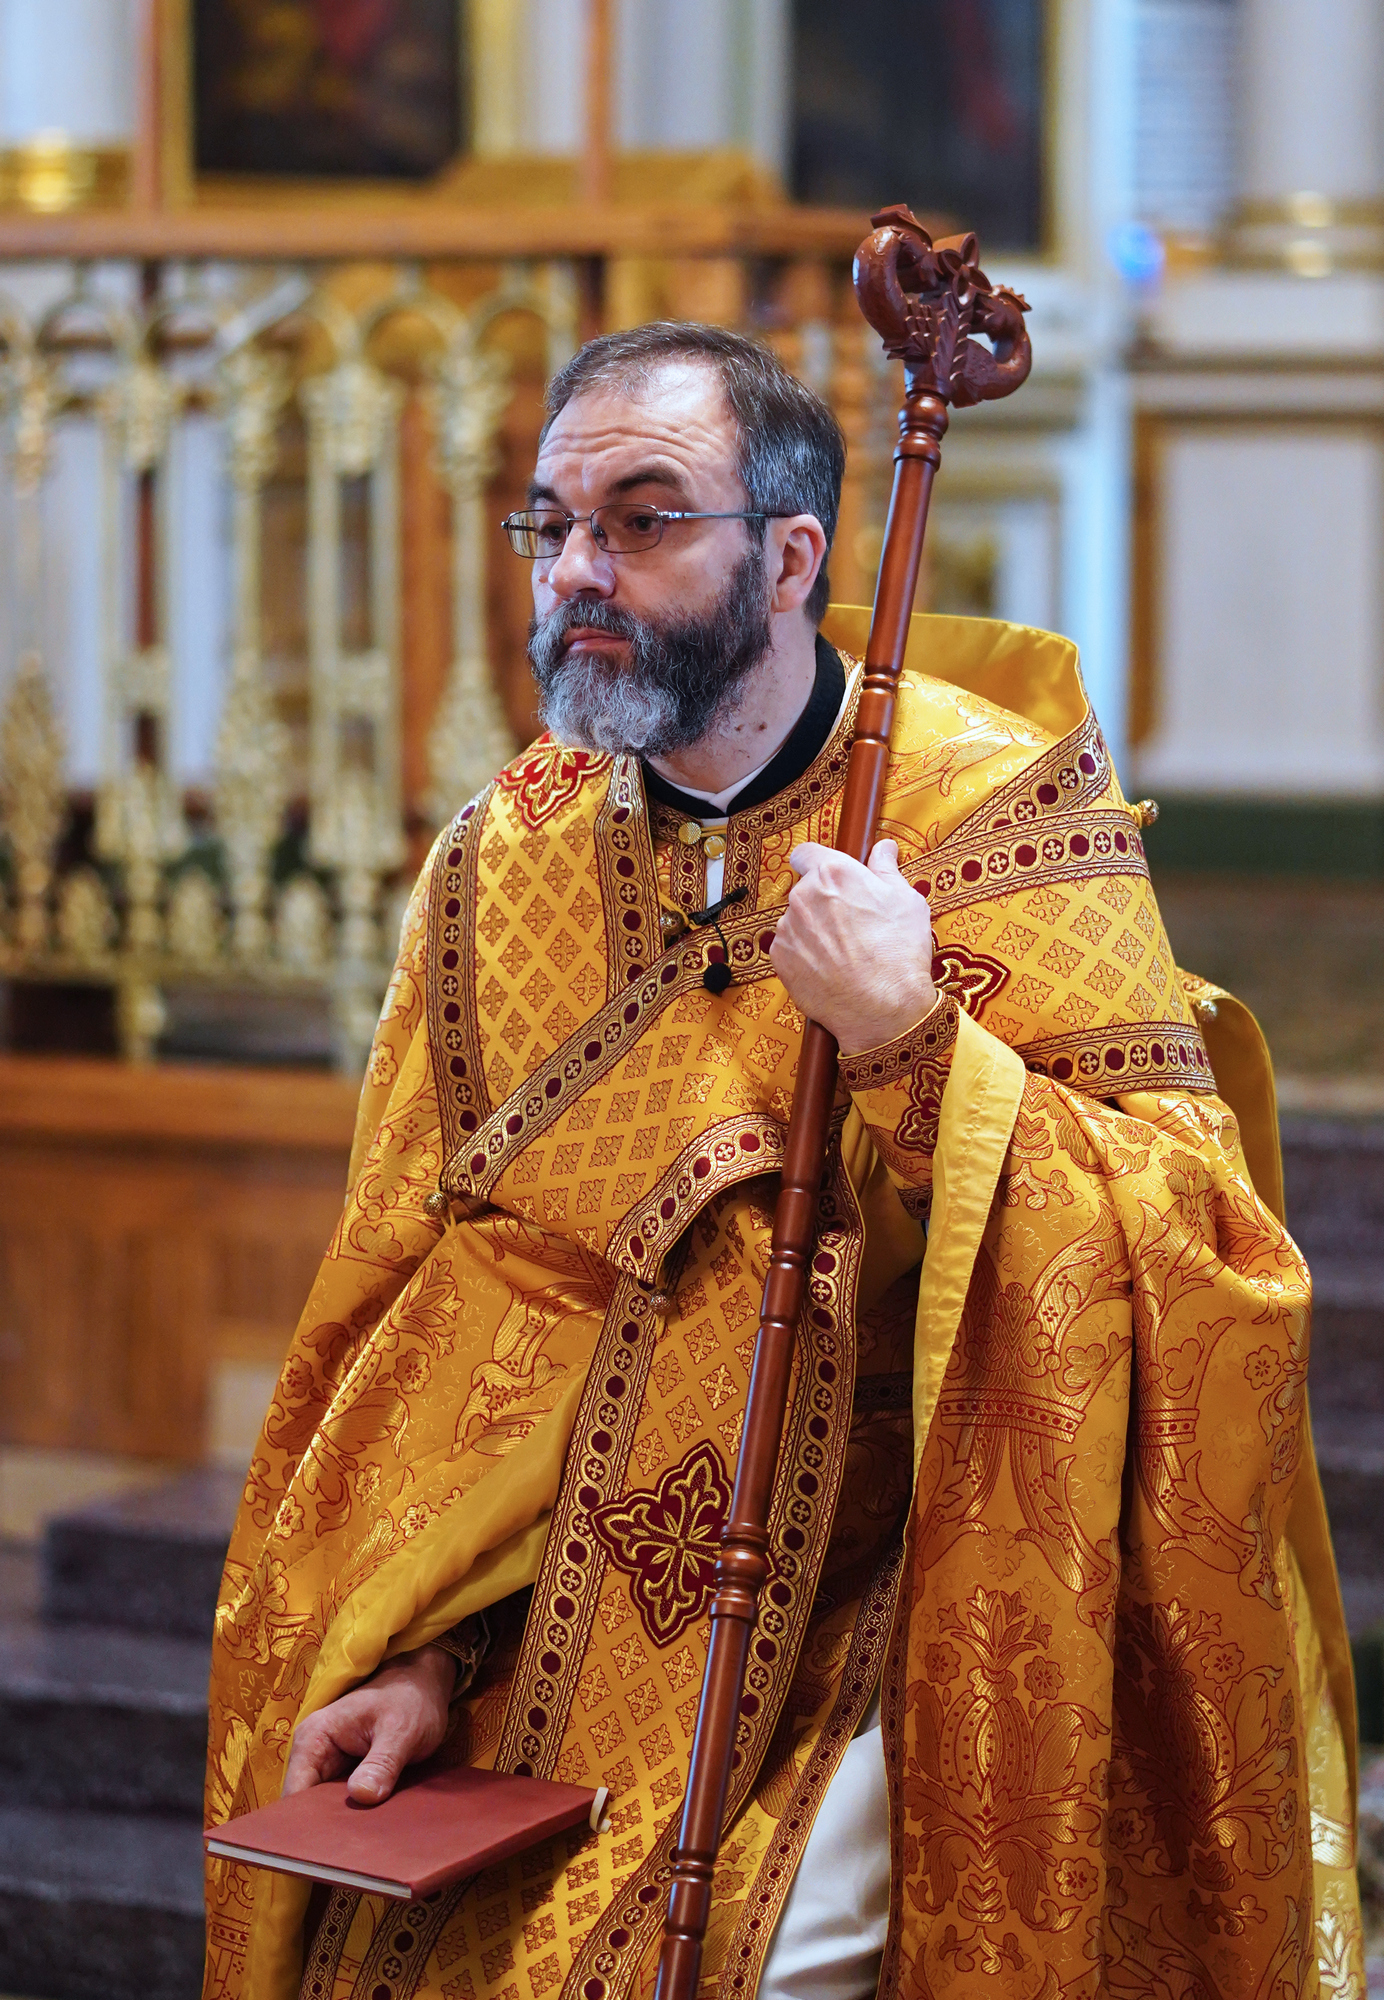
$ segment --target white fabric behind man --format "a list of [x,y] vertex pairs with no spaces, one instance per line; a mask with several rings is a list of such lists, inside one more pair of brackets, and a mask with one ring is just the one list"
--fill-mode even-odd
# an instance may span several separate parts
[[825,1794],[775,1934],[758,1988],[758,2000],[874,2000],[888,1925],[890,1893],[889,1810],[878,1695],[859,1733],[851,1742]]

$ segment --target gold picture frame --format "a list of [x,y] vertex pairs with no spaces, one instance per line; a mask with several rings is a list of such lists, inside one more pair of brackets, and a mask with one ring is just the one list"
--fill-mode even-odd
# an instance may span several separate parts
[[[403,209],[451,192],[452,179],[469,162],[474,88],[471,79],[478,25],[495,9],[449,0],[455,14],[453,34],[456,149],[429,174],[382,173],[334,167],[309,172],[290,162],[282,170],[252,166],[230,168],[199,165],[200,142],[197,61],[198,15],[210,0],[152,0],[158,12],[159,167],[163,202],[170,206],[301,207],[307,204],[367,202],[375,209],[395,201]],[[285,101],[284,119],[295,116],[285,59],[272,75],[267,56],[260,72]],[[309,0],[287,0],[301,9],[305,37],[318,26]],[[257,0],[242,0],[237,12],[252,31]],[[282,25],[286,0],[273,1],[277,27]],[[317,80],[329,88],[340,81],[325,62],[329,74]],[[272,130],[273,114],[259,122]],[[267,23],[269,0],[263,0]]]

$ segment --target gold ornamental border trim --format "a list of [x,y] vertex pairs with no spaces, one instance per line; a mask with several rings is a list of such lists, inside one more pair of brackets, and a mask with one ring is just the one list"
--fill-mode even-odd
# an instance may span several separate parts
[[902,1534],[877,1566],[859,1608],[836,1701],[801,1774],[761,1862],[727,1952],[719,1991],[736,1999],[754,1994],[770,1943],[826,1791],[866,1711],[879,1678],[899,1592],[903,1558]]
[[1117,875],[1148,876],[1147,862],[1141,840],[1126,809],[1085,807],[1063,819],[1051,818],[1044,827],[1020,835],[1011,824],[990,832],[970,835],[953,857],[947,851],[956,836],[922,860],[910,862],[902,872],[927,899],[934,915],[948,914],[976,902],[1059,882]]
[[554,1507],[496,1755],[495,1769],[525,1776],[551,1778],[566,1729],[608,1559],[589,1517],[598,1505],[622,1495],[654,1353],[654,1318],[647,1298],[628,1277],[618,1286],[588,1370],[558,1501]]
[[[780,1170],[787,1127],[765,1112],[735,1115],[695,1136],[645,1195],[611,1229],[628,1232],[629,1243],[639,1240],[645,1248],[640,1260],[646,1278],[684,1229],[694,1196],[699,1210],[717,1195],[740,1181]],[[608,1244],[604,1255],[627,1269],[618,1247]]]
[[904,1767],[903,1754],[910,1618],[916,1585],[915,1554],[917,1527],[916,1490],[902,1537],[901,1563],[889,1633],[880,1676],[881,1729],[886,1768],[890,1823],[890,1907],[878,1989],[881,1994],[899,1993],[904,1915],[905,1847]]
[[1094,801],[1108,790],[1114,777],[1110,755],[1095,715],[1090,710],[1080,723],[990,797],[941,843],[938,853],[982,823],[985,831],[997,831],[1002,827],[1035,821]]
[[[360,1892],[338,1887],[332,1890],[314,1935],[300,1990],[300,2000],[330,2000],[336,1970],[359,1906]],[[409,1905],[402,1914],[403,1921],[418,1916],[421,1928],[426,1922],[428,1913],[424,1905]]]
[[706,855],[700,839],[695,845],[684,844],[678,837],[679,829],[685,822],[685,815],[655,798],[649,801],[649,823],[654,842],[666,848],[672,900],[683,914],[706,906]]
[[429,1036],[440,1117],[448,1147],[455,1145],[457,1131],[475,1128],[491,1110],[482,1056],[473,964],[468,963],[468,941],[474,937],[478,896],[479,841],[495,789],[493,782],[457,816],[438,852],[429,889],[429,949],[426,991]]
[[[837,1149],[822,1194],[816,1252],[799,1334],[802,1359],[770,1510],[771,1577],[760,1597],[747,1670],[726,1811],[728,1825],[749,1796],[789,1691],[793,1668],[804,1641],[828,1544],[847,1448],[855,1381],[852,1319],[863,1246],[863,1226]],[[675,1809],[653,1848],[594,1927],[562,1987],[559,2000],[625,2000],[641,1968],[663,1910],[681,1809]]]
[[1215,1094],[1217,1087],[1205,1043],[1197,1029],[1179,1024],[1164,1023],[1153,1025],[1120,1025],[1084,1031],[1016,1049],[1030,1071],[1089,1094],[1121,1093],[1168,1087]]
[[594,826],[596,857],[605,924],[607,952],[607,1001],[616,1003],[661,954],[660,900],[643,788],[636,758],[622,755],[616,762]]
[[1147,861],[1134,816],[1123,802],[1098,805],[1115,781],[1109,753],[1094,714],[1089,711],[1081,723],[964,819],[930,854],[906,862],[902,872],[928,900],[935,915],[955,911],[977,901],[1059,881],[1114,874],[1147,875]]
[[890,1044],[841,1058],[839,1071],[842,1085],[853,1094],[886,1087],[911,1076],[921,1063],[935,1061],[955,1046],[959,1032],[957,1019],[960,1003],[954,993],[943,988],[940,1003],[919,1025]]

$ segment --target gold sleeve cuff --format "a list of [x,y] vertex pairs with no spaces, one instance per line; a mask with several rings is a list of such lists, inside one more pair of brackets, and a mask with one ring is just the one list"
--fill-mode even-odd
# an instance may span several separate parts
[[957,1001],[943,991],[929,1014],[895,1040],[841,1059],[840,1072],[842,1082],[852,1094],[883,1088],[910,1075],[920,1063],[948,1056],[957,1039]]
[[870,1131],[879,1154],[906,1210],[921,1222],[928,1218],[932,1194],[932,1156],[937,1142],[942,1101],[958,1039],[959,1010],[955,997],[944,992],[928,1016],[893,1041],[843,1059],[840,1073]]

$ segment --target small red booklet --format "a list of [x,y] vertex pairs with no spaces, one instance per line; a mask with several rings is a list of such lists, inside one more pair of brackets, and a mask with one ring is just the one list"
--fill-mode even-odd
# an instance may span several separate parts
[[361,1807],[348,1804],[346,1780],[320,1784],[204,1832],[208,1854],[412,1901],[585,1822],[600,1831],[608,1791],[464,1767],[403,1779],[394,1793],[379,1806]]

